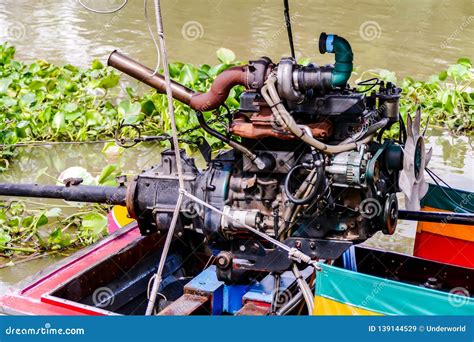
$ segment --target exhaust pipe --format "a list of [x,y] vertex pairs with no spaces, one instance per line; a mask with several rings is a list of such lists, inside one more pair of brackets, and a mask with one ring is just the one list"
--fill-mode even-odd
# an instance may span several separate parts
[[[249,89],[248,66],[235,66],[224,71],[216,77],[209,91],[205,93],[197,92],[177,82],[171,80],[171,85],[173,98],[189,106],[194,110],[203,112],[217,109],[223,104],[228,97],[231,90],[234,86],[242,85]],[[108,65],[154,88],[160,93],[166,93],[166,85],[164,76],[124,55],[117,51],[113,51],[109,57],[108,61]]]
[[[141,64],[124,55],[117,51],[113,51],[108,58],[108,65],[156,89],[160,93],[166,94],[166,85],[164,76]],[[194,91],[172,80],[171,83],[173,98],[185,104],[189,105],[192,97],[195,93]]]

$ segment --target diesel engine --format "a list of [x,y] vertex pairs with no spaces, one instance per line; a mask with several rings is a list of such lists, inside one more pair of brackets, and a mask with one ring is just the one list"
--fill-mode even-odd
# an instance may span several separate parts
[[[383,132],[399,121],[399,104],[400,90],[394,84],[379,82],[376,90],[360,92],[347,84],[353,68],[353,52],[348,42],[342,37],[322,33],[319,42],[320,53],[332,53],[336,56],[334,65],[300,65],[292,58],[283,58],[278,64],[265,57],[226,70],[216,77],[209,92],[198,93],[175,82],[171,84],[173,97],[194,109],[201,127],[208,133],[232,147],[209,159],[206,170],[199,170],[192,159],[181,151],[186,191],[223,212],[225,216],[196,202],[186,201],[182,207],[176,233],[178,237],[187,229],[202,233],[210,247],[218,257],[219,277],[228,281],[236,281],[244,270],[281,271],[290,267],[290,261],[279,256],[280,251],[243,227],[250,226],[288,245],[302,250],[313,258],[332,259],[338,256],[353,243],[363,242],[377,232],[394,234],[398,211],[397,197],[399,173],[403,168],[404,155],[400,144],[390,140],[382,140]],[[126,203],[130,215],[136,219],[143,235],[166,231],[169,227],[178,196],[179,187],[174,151],[163,151],[161,163],[135,177],[128,185]],[[163,76],[115,51],[108,60],[110,65],[155,88],[161,93],[165,93],[165,81]],[[244,86],[239,109],[233,113],[225,135],[207,125],[203,112],[220,110],[234,86]]]

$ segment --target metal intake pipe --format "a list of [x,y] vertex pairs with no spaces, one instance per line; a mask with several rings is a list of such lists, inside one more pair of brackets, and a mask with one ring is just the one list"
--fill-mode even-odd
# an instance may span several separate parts
[[[241,85],[248,87],[248,70],[247,66],[237,66],[228,69],[219,74],[214,81],[209,91],[205,93],[199,93],[175,81],[171,81],[171,85],[173,98],[189,106],[193,109],[201,112],[210,111],[219,108],[225,101],[229,95],[230,91],[234,86]],[[166,89],[164,76],[122,54],[117,51],[113,51],[109,57],[108,61],[108,65],[154,88],[161,93],[165,93]]]

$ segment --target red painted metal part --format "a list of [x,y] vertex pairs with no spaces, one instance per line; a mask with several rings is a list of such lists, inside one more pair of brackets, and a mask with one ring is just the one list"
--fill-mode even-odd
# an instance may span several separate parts
[[474,242],[467,241],[463,240],[422,231],[417,233],[414,248],[414,255],[421,258],[427,259],[470,268],[474,268]]
[[97,243],[76,253],[47,269],[40,272],[36,275],[20,285],[11,289],[5,294],[0,297],[0,312],[7,314],[42,315],[107,315],[113,313],[97,308],[65,300],[51,295],[54,290],[74,277],[115,253],[134,241],[140,238],[140,234],[136,223],[132,223],[121,229]]
[[270,310],[271,308],[270,304],[261,302],[253,301],[249,301],[244,304],[244,306],[235,314],[238,316],[265,316],[270,314]]

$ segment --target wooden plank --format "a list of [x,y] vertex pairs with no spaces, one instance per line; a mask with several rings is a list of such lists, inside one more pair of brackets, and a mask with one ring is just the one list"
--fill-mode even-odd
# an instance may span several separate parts
[[196,295],[189,294],[185,294],[179,298],[160,312],[159,315],[180,316],[185,316],[190,315],[199,311],[204,308],[205,305],[208,301],[208,297]]

